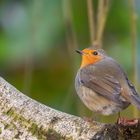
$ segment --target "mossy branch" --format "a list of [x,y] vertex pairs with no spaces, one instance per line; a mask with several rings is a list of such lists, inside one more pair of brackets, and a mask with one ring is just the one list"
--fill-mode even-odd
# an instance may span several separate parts
[[55,110],[40,103],[26,96],[9,84],[4,80],[5,79],[0,78],[0,139],[11,140],[11,139],[44,140],[86,140],[111,139],[128,138],[128,137],[132,139],[135,137],[136,138],[140,138],[140,125],[135,126],[131,127],[128,126],[124,127],[117,125],[104,124],[96,122],[91,122],[85,121],[79,117],[78,117],[71,115]]

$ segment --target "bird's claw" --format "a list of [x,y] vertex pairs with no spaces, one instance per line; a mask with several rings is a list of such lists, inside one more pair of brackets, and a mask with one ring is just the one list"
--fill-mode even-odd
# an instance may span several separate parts
[[139,120],[137,119],[129,119],[120,117],[119,119],[118,117],[117,124],[119,124],[125,126],[133,126],[138,124]]

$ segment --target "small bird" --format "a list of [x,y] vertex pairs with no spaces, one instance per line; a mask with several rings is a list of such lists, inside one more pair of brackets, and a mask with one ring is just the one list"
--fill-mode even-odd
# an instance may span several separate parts
[[82,101],[88,108],[94,112],[105,115],[109,115],[117,113],[126,108],[132,103],[134,105],[139,109],[140,109],[140,98],[135,88],[132,84],[128,79],[126,74],[118,63],[112,58],[107,55],[104,50],[100,49],[97,49],[87,48],[81,51],[79,50],[75,50],[81,55],[82,55],[82,62],[80,68],[77,73],[75,80],[75,85],[76,91],[78,95]]

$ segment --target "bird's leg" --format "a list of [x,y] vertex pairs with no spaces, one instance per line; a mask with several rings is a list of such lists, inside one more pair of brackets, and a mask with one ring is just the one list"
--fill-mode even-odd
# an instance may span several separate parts
[[118,125],[121,119],[121,114],[122,113],[118,112],[117,121],[117,123]]
[[84,120],[89,122],[98,121],[100,120],[100,116],[96,113],[93,113],[92,111],[92,117],[83,117]]
[[100,118],[99,114],[95,113],[92,113],[93,119],[93,121],[99,121],[100,119]]
[[139,121],[138,119],[130,119],[124,118],[120,118],[117,123],[117,124],[125,126],[131,126],[138,125]]

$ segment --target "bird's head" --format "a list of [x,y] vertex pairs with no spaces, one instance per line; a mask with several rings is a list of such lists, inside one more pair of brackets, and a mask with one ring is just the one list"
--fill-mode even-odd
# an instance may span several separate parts
[[82,59],[81,68],[91,64],[93,64],[100,61],[101,60],[106,56],[105,52],[101,49],[94,49],[90,48],[86,48],[81,51],[79,50],[76,50],[76,52],[82,55]]

